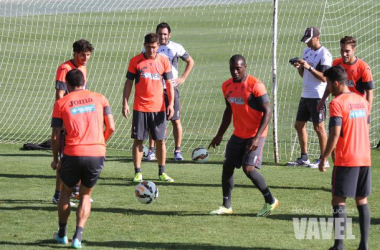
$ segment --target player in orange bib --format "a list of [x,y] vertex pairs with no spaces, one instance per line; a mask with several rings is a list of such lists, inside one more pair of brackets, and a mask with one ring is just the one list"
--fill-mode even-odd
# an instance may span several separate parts
[[[55,99],[56,101],[60,99],[69,93],[66,82],[66,76],[69,71],[73,69],[79,69],[83,73],[84,79],[84,88],[87,89],[87,70],[86,66],[90,58],[91,54],[94,49],[91,43],[85,39],[81,39],[73,43],[73,58],[61,64],[57,69],[56,73],[55,90],[56,88]],[[62,184],[59,175],[58,170],[56,173],[56,183],[55,192],[52,201],[56,205],[60,196],[60,192]],[[62,156],[62,154],[65,143],[65,139],[64,130],[62,130],[61,141],[61,145],[60,152]],[[73,197],[79,198],[79,184],[74,189],[73,193]]]
[[[51,164],[52,169],[57,170],[63,183],[60,198],[58,202],[58,211],[59,231],[52,236],[59,244],[67,244],[67,224],[70,211],[70,196],[75,185],[80,182],[79,196],[80,202],[77,211],[76,230],[72,242],[72,247],[77,248],[81,248],[82,235],[86,222],[91,210],[91,194],[103,168],[106,150],[106,142],[115,130],[114,119],[108,101],[103,95],[85,90],[84,89],[84,74],[78,69],[73,69],[67,73],[66,78],[67,88],[70,93],[55,102],[52,117],[52,144],[53,160]],[[63,126],[65,127],[66,135],[65,147],[61,158],[59,161],[59,154],[61,131]]]
[[333,217],[344,223],[334,223],[335,225],[339,224],[335,234],[343,237],[335,237],[335,241],[334,246],[329,250],[340,250],[344,249],[344,230],[346,222],[346,198],[349,197],[355,198],[356,203],[359,214],[359,219],[361,238],[358,249],[363,250],[368,250],[368,241],[370,221],[370,213],[367,198],[371,192],[371,158],[369,134],[369,128],[370,106],[367,100],[360,95],[350,92],[348,85],[348,77],[343,67],[339,66],[334,66],[324,72],[328,84],[329,92],[336,97],[329,104],[330,111],[329,134],[327,145],[319,165],[319,171],[326,172],[325,162],[335,148],[336,153],[332,178],[332,195]]
[[[341,57],[334,60],[333,62],[333,66],[339,65],[343,67],[347,73],[348,79],[348,89],[352,92],[356,93],[366,98],[369,103],[370,107],[372,107],[373,99],[373,93],[374,85],[373,78],[370,66],[366,62],[359,58],[355,56],[357,42],[355,38],[351,36],[344,36],[340,41],[340,48]],[[320,103],[324,103],[330,94],[330,92],[327,87]],[[321,108],[323,106],[319,105],[317,108]]]
[[[173,77],[169,60],[164,56],[157,53],[158,46],[158,36],[154,33],[148,33],[144,39],[144,52],[132,58],[129,63],[123,95],[123,103],[122,114],[126,119],[130,113],[128,103],[132,88],[135,80],[135,89],[133,109],[132,134],[134,141],[132,150],[135,175],[132,182],[142,182],[143,180],[141,169],[141,163],[143,151],[142,142],[148,138],[149,133],[156,142],[157,148],[158,174],[160,180],[167,182],[175,181],[165,173],[166,153],[165,141],[166,135],[166,119],[170,119],[174,113],[173,107],[174,99],[174,90],[172,82]],[[164,93],[162,78],[166,83],[169,99],[169,104],[165,110]]]
[[265,86],[260,80],[246,73],[246,59],[241,55],[233,55],[229,61],[230,71],[232,78],[224,82],[222,86],[223,93],[226,103],[226,108],[223,115],[222,121],[217,134],[210,143],[209,148],[218,146],[221,142],[224,134],[233,119],[234,131],[226,147],[225,160],[223,165],[222,178],[223,205],[209,214],[213,215],[232,214],[231,200],[232,190],[234,186],[234,169],[243,166],[243,170],[246,175],[260,191],[264,197],[265,202],[263,208],[258,212],[257,216],[267,216],[279,205],[279,201],[272,195],[263,176],[256,169],[261,169],[262,155],[262,151],[267,134],[268,126],[271,115],[269,100]]

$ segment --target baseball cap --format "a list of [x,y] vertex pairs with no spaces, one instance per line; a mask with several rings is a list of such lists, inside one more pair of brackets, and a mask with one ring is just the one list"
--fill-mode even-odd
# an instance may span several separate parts
[[305,31],[305,32],[301,40],[302,42],[307,43],[314,37],[316,37],[320,35],[320,32],[318,28],[314,27],[308,27]]

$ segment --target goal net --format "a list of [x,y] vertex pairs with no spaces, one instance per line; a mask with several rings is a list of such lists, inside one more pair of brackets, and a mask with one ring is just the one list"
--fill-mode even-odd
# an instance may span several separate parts
[[[84,38],[90,41],[95,49],[88,64],[88,89],[102,93],[108,98],[116,121],[117,131],[108,143],[108,147],[128,151],[131,147],[131,117],[125,119],[121,114],[122,93],[129,60],[142,51],[144,35],[154,31],[159,22],[168,22],[172,29],[172,40],[183,45],[195,61],[195,66],[184,84],[179,88],[181,99],[181,118],[183,129],[182,151],[189,153],[196,147],[208,145],[218,129],[225,106],[220,84],[230,77],[228,61],[233,54],[242,54],[247,58],[248,72],[262,80],[272,97],[272,56],[273,2],[268,0],[173,0],[165,1],[143,0],[82,0],[31,0],[27,1],[0,1],[1,60],[0,65],[0,143],[11,143],[42,142],[50,137],[50,118],[54,101],[55,72],[58,65],[72,57],[72,45],[74,41]],[[339,39],[345,35],[352,35],[358,38],[358,56],[371,65],[376,85],[379,72],[379,49],[376,45],[379,39],[379,17],[380,7],[377,0],[348,0],[340,1],[284,0],[279,2],[278,15],[277,79],[278,87],[278,137],[279,155],[282,162],[299,156],[298,140],[293,126],[302,87],[302,81],[297,72],[288,62],[289,58],[300,57],[305,46],[300,40],[306,27],[311,26],[320,27],[322,44],[327,47],[335,58],[339,56]],[[371,127],[371,143],[376,144],[379,138],[379,107],[375,90]],[[263,156],[265,161],[273,162],[273,135],[269,132]],[[319,156],[318,140],[309,126],[309,154]],[[211,154],[222,157],[226,143],[232,131],[232,124],[219,148],[210,150]],[[169,123],[167,146],[170,153],[174,148],[172,127]],[[179,72],[183,72],[185,62],[179,62]]]

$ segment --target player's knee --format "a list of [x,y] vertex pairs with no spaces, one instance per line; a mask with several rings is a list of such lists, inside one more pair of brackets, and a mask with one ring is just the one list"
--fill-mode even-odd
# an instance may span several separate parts
[[324,123],[314,123],[313,125],[315,132],[319,134],[323,134],[325,130],[324,129]]

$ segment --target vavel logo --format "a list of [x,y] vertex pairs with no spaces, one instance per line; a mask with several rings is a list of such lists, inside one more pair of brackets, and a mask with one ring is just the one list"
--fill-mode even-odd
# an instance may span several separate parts
[[342,218],[326,218],[320,217],[318,218],[293,218],[293,223],[295,238],[299,240],[310,239],[332,239],[333,235],[335,239],[355,239],[355,235],[352,234],[352,218],[346,218],[346,228],[344,228],[344,219]]

